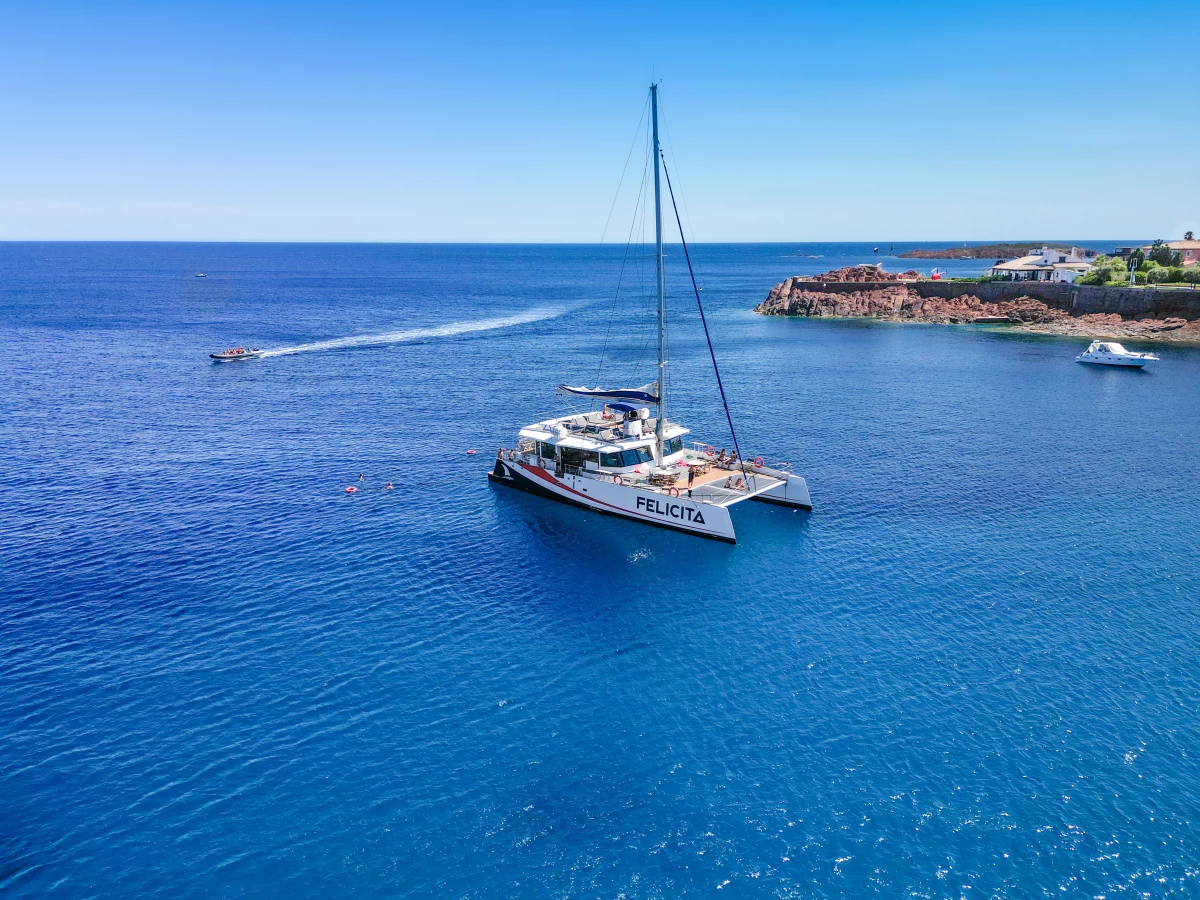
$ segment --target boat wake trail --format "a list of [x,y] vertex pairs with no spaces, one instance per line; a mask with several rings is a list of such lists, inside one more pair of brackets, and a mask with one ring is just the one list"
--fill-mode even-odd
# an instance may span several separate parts
[[408,342],[506,328],[557,317],[566,312],[567,308],[548,308],[537,308],[510,316],[484,319],[473,321],[449,323],[445,325],[339,338],[299,345],[265,350],[260,353],[260,357],[271,357],[310,352],[374,346]]

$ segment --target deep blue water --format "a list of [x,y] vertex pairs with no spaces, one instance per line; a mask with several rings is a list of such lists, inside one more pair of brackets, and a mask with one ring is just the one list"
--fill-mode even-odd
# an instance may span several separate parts
[[[951,327],[757,318],[748,311],[780,279],[872,257],[862,245],[698,247],[702,282],[743,450],[792,463],[810,481],[812,514],[747,503],[733,510],[740,543],[732,547],[576,510],[488,485],[489,454],[521,425],[561,409],[554,384],[593,380],[607,333],[606,381],[646,371],[651,308],[632,299],[611,303],[623,248],[487,246],[0,244],[0,724],[0,893],[13,897],[614,897],[735,896],[1194,896],[1200,867],[1200,558],[1200,351],[1169,346],[1150,373],[1090,369],[1072,362],[1081,342]],[[672,249],[672,402],[675,413],[718,446],[728,440],[702,343]],[[283,348],[342,338],[359,340],[241,364],[212,365],[206,353],[238,342]],[[626,263],[626,287],[645,286],[645,259]],[[482,331],[445,327],[520,316]]]

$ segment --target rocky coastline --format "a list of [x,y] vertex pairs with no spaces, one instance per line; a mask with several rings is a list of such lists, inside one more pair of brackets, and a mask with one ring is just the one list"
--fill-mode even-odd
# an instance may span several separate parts
[[1062,242],[1010,242],[994,244],[930,249],[921,248],[909,250],[898,254],[898,258],[905,259],[1012,259],[1027,255],[1047,246],[1060,246]]
[[[833,271],[819,276],[791,278],[775,286],[766,299],[753,310],[764,315],[815,317],[870,318],[887,321],[1005,326],[1022,332],[1103,339],[1200,343],[1200,319],[1177,316],[1126,316],[1113,312],[1082,312],[1059,308],[1028,296],[990,301],[971,294],[973,285],[964,282],[960,296],[923,296],[917,289],[917,273],[891,274],[868,265]],[[863,286],[847,289],[848,284]]]

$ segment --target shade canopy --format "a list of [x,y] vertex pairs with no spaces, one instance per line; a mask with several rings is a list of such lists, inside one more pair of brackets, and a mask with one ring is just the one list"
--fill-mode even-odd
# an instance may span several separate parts
[[606,400],[629,400],[647,404],[655,404],[659,403],[657,382],[652,382],[637,388],[617,389],[575,387],[564,385],[559,385],[558,392],[579,396],[593,397]]
[[646,407],[643,406],[622,402],[611,402],[606,404],[607,408],[620,412],[628,413],[632,413],[644,408]]

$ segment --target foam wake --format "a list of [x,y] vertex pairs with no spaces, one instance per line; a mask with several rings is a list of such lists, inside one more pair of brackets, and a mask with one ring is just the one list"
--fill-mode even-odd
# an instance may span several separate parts
[[309,352],[333,350],[400,343],[506,328],[556,317],[566,312],[566,308],[537,308],[510,316],[484,319],[474,321],[450,323],[438,326],[338,338],[288,347],[269,349],[261,352],[260,357],[270,357]]

